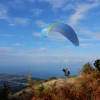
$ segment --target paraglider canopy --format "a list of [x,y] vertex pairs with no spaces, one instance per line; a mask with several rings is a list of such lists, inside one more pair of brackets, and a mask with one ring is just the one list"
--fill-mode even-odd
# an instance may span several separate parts
[[47,37],[49,34],[51,30],[55,30],[60,33],[72,42],[75,46],[79,46],[79,41],[77,36],[74,30],[67,24],[57,22],[46,26],[42,29],[41,33],[43,37]]

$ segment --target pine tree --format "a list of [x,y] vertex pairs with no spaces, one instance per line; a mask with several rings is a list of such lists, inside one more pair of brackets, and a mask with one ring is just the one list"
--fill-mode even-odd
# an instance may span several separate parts
[[10,85],[5,83],[4,83],[3,87],[0,91],[0,100],[8,100],[8,96],[10,92],[9,88],[10,90]]

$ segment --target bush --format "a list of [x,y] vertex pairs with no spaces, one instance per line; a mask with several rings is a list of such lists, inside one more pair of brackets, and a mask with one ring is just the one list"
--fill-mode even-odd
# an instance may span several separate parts
[[38,87],[38,89],[39,91],[44,92],[45,88],[43,84],[42,85]]
[[81,70],[79,70],[81,74],[92,73],[90,72],[95,70],[94,69],[90,63],[89,62],[87,63],[83,66]]
[[56,79],[58,78],[54,76],[52,78],[51,76],[48,80],[48,81],[51,80]]

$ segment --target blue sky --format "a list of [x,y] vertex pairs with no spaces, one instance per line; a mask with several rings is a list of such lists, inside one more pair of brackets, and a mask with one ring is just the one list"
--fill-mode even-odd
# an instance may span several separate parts
[[[49,64],[53,63],[56,64],[62,64],[62,66],[66,66],[69,64],[77,65],[81,63],[84,64],[89,61],[93,64],[95,60],[100,58],[100,0],[0,0],[0,66],[5,69],[6,68],[17,67],[21,66],[22,69],[26,68],[29,69],[31,68],[28,66],[33,66],[34,70],[35,69],[34,65],[39,65],[41,70],[46,69],[44,68],[40,66],[42,65],[47,64],[46,71],[50,70],[50,68]],[[57,32],[53,31],[50,34],[47,38],[42,37],[40,33],[43,27],[49,24],[51,24],[58,21],[59,22],[65,23],[69,25],[73,28],[77,35],[79,39],[79,46],[77,47],[75,46],[68,40],[63,36]],[[74,68],[71,68],[74,70],[75,66]],[[78,68],[81,66],[77,67]]]

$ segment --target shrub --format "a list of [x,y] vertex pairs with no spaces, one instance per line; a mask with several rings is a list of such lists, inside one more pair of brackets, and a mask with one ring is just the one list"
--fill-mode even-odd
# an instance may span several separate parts
[[38,87],[38,91],[43,92],[45,91],[45,88],[43,84],[42,85]]
[[56,79],[58,78],[54,76],[52,77],[51,77],[47,80],[49,81],[55,79]]
[[81,74],[83,74],[86,73],[84,74],[88,73],[92,73],[90,72],[95,70],[94,69],[90,63],[89,62],[85,64],[82,68],[82,69],[79,70]]

